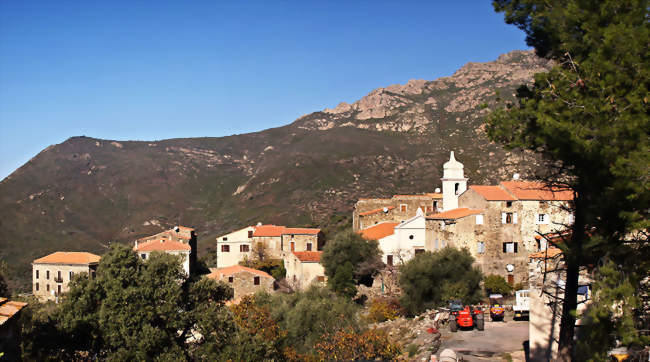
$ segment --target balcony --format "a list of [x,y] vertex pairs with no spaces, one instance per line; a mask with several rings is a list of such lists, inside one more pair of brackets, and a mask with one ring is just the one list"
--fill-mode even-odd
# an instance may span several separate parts
[[61,277],[54,277],[54,281],[58,283],[62,283],[63,282],[63,278]]

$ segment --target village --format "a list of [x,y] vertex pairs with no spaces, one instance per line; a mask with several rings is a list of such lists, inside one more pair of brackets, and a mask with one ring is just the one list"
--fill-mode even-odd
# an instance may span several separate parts
[[[467,249],[484,275],[495,275],[504,279],[517,295],[517,303],[525,305],[516,316],[530,320],[509,326],[494,325],[498,328],[516,328],[531,354],[551,358],[557,351],[557,345],[549,337],[558,331],[559,319],[556,301],[550,296],[558,296],[561,251],[553,243],[564,241],[562,237],[573,222],[571,207],[573,192],[546,187],[542,182],[521,180],[517,175],[496,185],[468,185],[463,164],[456,159],[453,150],[443,168],[441,188],[435,188],[434,192],[415,195],[397,195],[383,199],[359,199],[354,208],[351,228],[366,239],[378,242],[384,268],[378,272],[371,286],[358,286],[358,293],[372,295],[399,294],[398,275],[401,267],[422,253],[439,251],[447,247]],[[202,277],[225,283],[233,289],[233,297],[228,303],[237,304],[245,297],[262,291],[270,293],[303,290],[314,284],[326,285],[328,279],[320,259],[328,240],[320,229],[291,227],[258,223],[217,237],[213,243],[216,250],[216,263]],[[83,273],[94,279],[102,256],[80,251],[58,251],[33,261],[32,294],[42,301],[58,301],[69,291],[69,284],[75,275]],[[178,256],[185,276],[198,274],[197,233],[195,229],[179,225],[157,234],[135,240],[132,246],[133,252],[145,263],[154,253],[165,253]],[[281,261],[285,274],[277,279],[267,272],[252,267],[251,261],[262,258]],[[438,328],[447,328],[453,318],[452,331],[460,325],[445,307],[446,314],[433,314],[429,320]],[[3,301],[0,311],[8,321],[18,314],[25,303]],[[581,278],[581,294],[585,300],[589,298],[590,279],[585,273]],[[487,321],[493,306],[486,296],[481,312]],[[512,298],[510,304],[495,307],[506,307],[509,317],[515,313]],[[482,334],[501,333],[490,326]],[[524,351],[522,344],[510,352]],[[499,319],[492,314],[490,322]],[[466,347],[461,351],[471,356]]]

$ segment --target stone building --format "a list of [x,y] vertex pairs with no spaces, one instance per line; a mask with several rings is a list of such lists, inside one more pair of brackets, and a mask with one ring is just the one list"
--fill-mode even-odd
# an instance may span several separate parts
[[304,289],[315,282],[324,283],[326,280],[324,268],[320,262],[322,252],[318,251],[305,251],[297,252],[292,252],[285,256],[284,260],[284,264],[286,271],[286,279],[294,289]]
[[390,198],[367,198],[359,199],[355,206],[353,213],[353,230],[357,231],[364,229],[381,222],[401,222],[407,220],[416,216],[418,209],[422,209],[426,213],[434,212],[442,209],[442,194],[438,192],[419,195],[395,195]]
[[68,284],[74,275],[80,273],[89,273],[93,278],[101,257],[97,255],[86,252],[56,252],[32,261],[33,271],[33,295],[42,301],[49,300],[54,300],[63,293],[67,292],[69,288]]
[[228,234],[217,237],[217,266],[220,268],[235,265],[246,258],[251,258],[254,250],[258,245],[262,245],[270,258],[281,259],[293,251],[317,251],[322,250],[324,243],[324,235],[320,229],[310,228],[292,228],[284,226],[258,224],[257,226],[250,226]]
[[[177,226],[173,228],[150,236],[137,239],[135,243],[137,248],[137,244],[143,244],[149,241],[155,240],[162,241],[160,240],[178,242],[188,245],[190,251],[186,264],[184,261],[184,268],[187,274],[189,275],[194,273],[196,267],[197,253],[197,236],[194,228],[182,226]],[[160,249],[160,251],[171,252],[169,253],[184,255],[186,252],[181,252],[181,248],[179,246],[177,250],[168,250],[165,248]],[[170,245],[166,245],[168,248]],[[186,248],[182,248],[184,251]]]
[[145,261],[149,259],[152,252],[161,252],[180,257],[181,264],[186,276],[189,276],[192,271],[190,261],[192,253],[192,249],[190,245],[181,241],[177,241],[166,238],[161,238],[157,239],[152,239],[142,242],[136,241],[133,249],[141,259],[145,260]]
[[262,271],[238,265],[234,265],[228,267],[211,269],[211,273],[206,276],[217,281],[222,281],[229,284],[234,289],[234,301],[238,301],[244,296],[260,291],[272,292],[275,279],[270,275]]
[[20,318],[21,310],[28,304],[23,302],[11,301],[6,298],[0,297],[0,351],[4,353],[4,355],[0,357],[3,361],[21,361],[21,351],[20,344],[21,340],[20,325]]

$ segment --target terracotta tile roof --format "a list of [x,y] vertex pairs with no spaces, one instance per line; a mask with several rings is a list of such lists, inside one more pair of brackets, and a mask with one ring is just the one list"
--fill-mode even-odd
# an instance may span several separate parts
[[301,234],[316,235],[320,233],[322,229],[312,228],[285,228],[283,234]]
[[404,199],[408,198],[413,199],[413,198],[417,199],[422,198],[431,198],[430,194],[421,194],[405,195],[401,195],[397,194],[399,195],[394,195],[393,194],[392,199]]
[[27,303],[14,301],[8,301],[7,298],[0,298],[0,326],[6,322],[19,312],[23,308],[27,305]]
[[437,219],[444,220],[453,219],[457,219],[476,214],[481,214],[484,210],[480,210],[465,208],[458,208],[450,210],[439,213],[434,213],[427,215],[427,219]]
[[234,265],[228,267],[213,269],[211,267],[211,273],[207,275],[207,277],[216,280],[221,280],[235,274],[242,272],[247,272],[266,278],[274,279],[272,276],[265,272],[247,267],[239,265]]
[[383,222],[385,223],[380,223],[367,228],[360,231],[361,235],[365,238],[371,240],[378,240],[387,236],[394,234],[395,225],[396,227],[400,223],[390,222]]
[[[145,241],[164,238],[171,240],[189,240],[192,238],[185,235],[180,232],[181,231],[177,232],[173,229],[169,229],[171,230],[166,230],[156,234],[144,237],[137,239],[137,241]],[[182,226],[178,226],[179,229],[185,231],[194,231],[194,229]]]
[[285,226],[267,225],[262,225],[260,226],[256,226],[253,235],[255,237],[277,237],[281,236],[286,228]]
[[430,198],[438,199],[442,199],[443,197],[442,193],[428,193],[425,195],[432,197]]
[[190,251],[191,247],[187,244],[182,242],[164,239],[157,239],[139,243],[132,250],[137,251]]
[[489,201],[515,201],[518,200],[502,188],[498,186],[490,185],[470,185],[469,188],[473,190],[482,196]]
[[322,252],[318,251],[306,251],[302,252],[293,252],[294,255],[302,262],[320,262],[320,260]]
[[500,184],[517,198],[520,200],[530,200],[553,201],[566,201],[573,200],[573,194],[570,190],[562,189],[558,187],[548,187],[541,182],[533,181],[505,181]]
[[386,206],[388,207],[384,207],[368,211],[360,213],[358,214],[361,216],[366,216],[381,212],[383,212],[385,208],[388,211],[395,209],[395,206]]
[[180,226],[179,224],[178,228],[181,229],[182,229],[190,231],[195,231],[195,229],[190,227]]
[[561,249],[554,247],[550,247],[545,250],[529,254],[529,258],[534,259],[540,259],[553,258],[562,253]]
[[34,264],[79,264],[84,265],[88,264],[97,263],[100,261],[101,257],[97,255],[91,253],[85,252],[56,252],[33,261]]

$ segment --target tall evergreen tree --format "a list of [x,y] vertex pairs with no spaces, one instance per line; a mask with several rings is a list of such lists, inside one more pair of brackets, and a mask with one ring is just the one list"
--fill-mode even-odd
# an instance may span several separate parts
[[517,26],[525,32],[527,43],[535,48],[539,56],[553,59],[556,65],[550,72],[536,75],[534,85],[518,89],[518,103],[494,112],[488,119],[488,133],[492,139],[511,147],[518,147],[539,152],[554,165],[546,179],[549,185],[567,188],[574,192],[573,212],[575,216],[570,239],[560,244],[566,264],[566,284],[559,339],[560,360],[570,360],[572,356],[579,269],[584,266],[595,263],[604,255],[620,256],[643,255],[638,262],[648,270],[648,233],[631,233],[636,230],[647,230],[650,195],[650,121],[648,115],[648,90],[649,86],[648,41],[650,37],[647,0],[614,0],[592,1],[570,0],[561,4],[540,0],[494,0],[495,11],[504,13],[506,22]]

